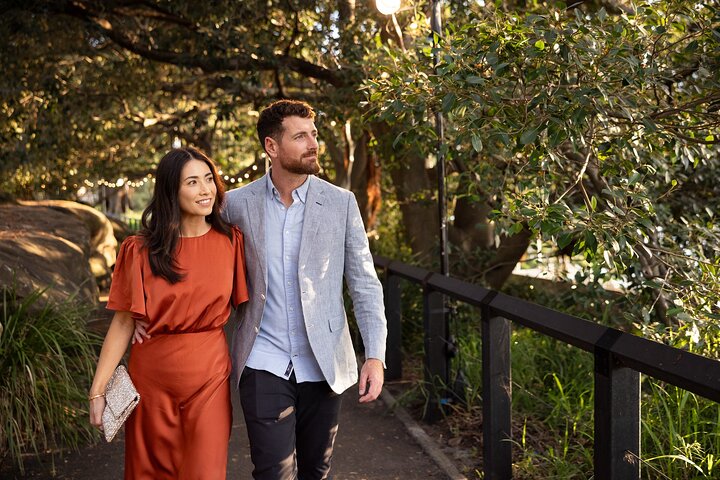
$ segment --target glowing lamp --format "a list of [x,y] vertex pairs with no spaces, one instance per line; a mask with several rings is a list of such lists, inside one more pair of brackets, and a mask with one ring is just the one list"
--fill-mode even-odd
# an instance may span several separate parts
[[395,13],[399,10],[401,4],[401,0],[376,0],[376,7],[381,14],[387,15],[391,15]]

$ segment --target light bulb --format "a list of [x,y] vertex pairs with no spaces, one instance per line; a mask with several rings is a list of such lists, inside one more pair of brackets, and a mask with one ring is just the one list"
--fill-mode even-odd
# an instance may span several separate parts
[[395,13],[399,10],[401,4],[401,0],[376,0],[376,7],[381,14],[387,15],[391,15]]

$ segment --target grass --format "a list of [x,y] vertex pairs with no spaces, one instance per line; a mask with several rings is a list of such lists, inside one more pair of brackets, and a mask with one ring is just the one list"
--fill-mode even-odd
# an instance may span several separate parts
[[[511,342],[512,378],[513,452],[514,478],[531,479],[593,479],[594,390],[593,355],[525,328],[514,328]],[[683,390],[642,376],[641,429],[641,475],[643,479],[688,479],[720,478],[720,405]],[[453,372],[461,371],[466,383],[459,391],[454,384],[456,394],[461,401],[452,406],[445,421],[453,437],[462,436],[470,440],[464,444],[475,448],[480,444],[482,407],[481,343],[479,328],[479,312],[471,307],[458,306],[451,320],[451,332],[457,341],[458,354],[453,360]],[[413,401],[428,400],[428,390],[418,387],[409,398]],[[468,474],[469,478],[483,478],[479,472]]]
[[678,480],[702,478],[718,478],[720,471],[718,460],[720,453],[720,405],[674,386],[647,379],[643,386],[642,436],[643,466],[648,473],[648,477]]
[[76,447],[83,441],[93,438],[94,434],[87,419],[86,401],[87,383],[92,376],[96,359],[96,350],[101,339],[87,332],[85,324],[88,312],[87,307],[77,305],[71,299],[59,304],[48,303],[43,295],[46,290],[37,290],[21,299],[13,286],[5,286],[1,288],[0,322],[0,463],[11,464],[23,473],[23,456],[27,454],[37,455],[61,447]]

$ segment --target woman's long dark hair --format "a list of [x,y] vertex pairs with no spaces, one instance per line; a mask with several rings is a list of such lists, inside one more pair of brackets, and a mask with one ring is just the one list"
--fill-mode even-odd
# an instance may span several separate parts
[[180,273],[175,258],[175,254],[180,236],[181,211],[178,198],[181,180],[181,173],[185,165],[192,160],[203,161],[210,168],[217,191],[211,214],[205,218],[212,227],[233,239],[231,228],[221,217],[220,211],[224,203],[224,184],[220,179],[215,166],[208,156],[199,150],[191,147],[172,149],[160,161],[157,168],[154,191],[150,203],[142,215],[142,229],[140,234],[144,239],[144,244],[148,251],[150,265],[153,273],[164,278],[171,283],[176,283],[184,279],[184,274]]

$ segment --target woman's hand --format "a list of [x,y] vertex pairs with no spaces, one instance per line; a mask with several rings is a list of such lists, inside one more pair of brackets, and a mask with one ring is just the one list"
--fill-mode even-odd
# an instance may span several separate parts
[[89,400],[89,404],[90,422],[92,426],[98,427],[101,431],[103,430],[102,421],[102,416],[106,403],[105,396],[99,396]]
[[134,331],[134,321],[130,312],[122,311],[117,311],[114,315],[104,341],[99,358],[92,384],[89,390],[91,392],[88,398],[90,422],[93,425],[102,429],[102,414],[106,404],[106,400],[103,393],[115,369],[123,357]]
[[151,336],[147,332],[147,327],[149,326],[149,322],[141,320],[135,320],[135,327],[132,338],[132,343],[135,344],[135,343],[142,344],[144,340],[151,338]]

